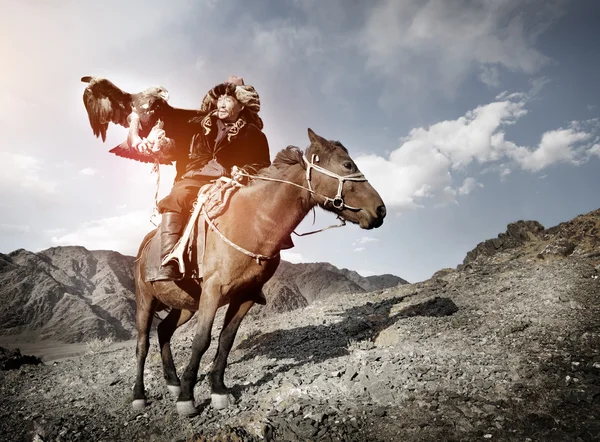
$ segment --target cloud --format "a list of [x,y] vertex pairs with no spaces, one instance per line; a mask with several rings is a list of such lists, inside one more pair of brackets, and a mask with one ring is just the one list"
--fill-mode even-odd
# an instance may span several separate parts
[[511,173],[511,168],[515,166],[527,171],[536,172],[556,164],[565,163],[575,165],[583,163],[600,150],[591,142],[597,129],[595,120],[584,122],[572,122],[570,127],[550,130],[542,134],[538,145],[533,147],[521,146],[505,138],[505,128],[514,124],[527,113],[526,105],[531,98],[529,94],[512,94],[504,93],[497,96],[497,101],[477,107],[455,120],[441,121],[430,126],[412,129],[407,137],[403,139],[401,145],[386,158],[374,154],[357,157],[356,162],[382,196],[387,206],[407,209],[420,208],[424,200],[429,199],[435,204],[446,204],[456,201],[456,195],[466,195],[479,185],[474,178],[468,178],[456,187],[453,180],[461,173],[484,165],[490,165],[482,171],[497,170],[503,179]]
[[485,65],[481,67],[481,71],[479,77],[480,81],[490,87],[500,87],[499,73],[498,68],[494,66],[487,66]]
[[471,177],[467,177],[463,182],[461,186],[459,187],[457,191],[459,195],[467,195],[469,194],[478,187],[481,188],[483,187],[483,184],[477,182],[476,179],[475,179]]
[[2,224],[0,224],[0,233],[8,233],[12,234],[27,233],[31,232],[31,227],[28,225],[3,224]]
[[354,246],[353,251],[356,252],[362,252],[366,250],[366,249],[365,245],[369,243],[377,242],[380,240],[377,238],[368,236],[364,236],[354,241],[352,245]]
[[282,252],[281,250],[281,258],[286,261],[293,263],[297,263],[306,262],[304,258],[300,253],[283,250]]
[[589,140],[592,134],[572,128],[549,131],[543,134],[537,149],[532,151],[525,147],[512,145],[512,143],[506,143],[509,146],[508,155],[518,162],[523,169],[534,172],[538,171],[554,164],[563,162],[577,164],[580,160],[577,159],[578,149],[582,142]]
[[79,174],[86,176],[92,176],[96,175],[98,171],[96,169],[87,167],[89,168],[80,169]]
[[378,238],[366,236],[364,236],[353,242],[354,245],[361,244],[366,244],[372,242],[378,242],[379,240]]
[[467,2],[459,0],[398,1],[394,0],[384,0],[379,2],[368,12],[366,21],[360,40],[360,49],[365,56],[368,69],[376,75],[398,82],[400,71],[402,81],[421,87],[437,88],[450,94],[475,67],[481,70],[480,80],[489,85],[498,86],[498,68],[532,75],[551,60],[535,48],[537,37],[542,33],[564,13],[562,7],[563,1],[546,2],[541,0],[534,0],[523,3],[519,0],[507,0],[500,2]]
[[41,160],[32,156],[23,154],[0,151],[0,162],[2,171],[0,174],[0,190],[15,192],[24,192],[33,196],[43,199],[51,195],[57,195],[57,183],[55,180],[43,177],[42,174],[44,170],[43,164]]
[[125,254],[135,256],[139,246],[145,234],[155,227],[149,221],[148,213],[143,211],[137,211],[124,214],[120,216],[110,217],[86,222],[80,225],[75,231],[51,238],[51,242],[53,246],[65,245],[77,245],[85,247],[90,250],[113,250]]
[[589,149],[589,153],[592,155],[594,155],[600,157],[600,144],[595,144]]

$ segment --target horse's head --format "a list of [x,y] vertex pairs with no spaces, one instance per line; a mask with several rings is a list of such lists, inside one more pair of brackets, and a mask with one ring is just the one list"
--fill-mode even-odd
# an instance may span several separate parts
[[315,193],[315,198],[320,206],[327,210],[335,213],[345,220],[358,224],[364,229],[369,229],[381,226],[386,213],[386,208],[380,196],[359,170],[346,149],[340,142],[327,140],[317,134],[309,128],[308,133],[311,144],[306,151],[305,158],[307,170],[308,185]]

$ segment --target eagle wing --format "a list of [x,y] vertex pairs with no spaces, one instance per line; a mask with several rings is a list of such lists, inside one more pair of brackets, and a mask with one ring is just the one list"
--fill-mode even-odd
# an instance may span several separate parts
[[[110,122],[129,128],[129,135],[125,141],[109,151],[122,157],[144,162],[167,164],[171,164],[178,156],[175,151],[182,152],[188,149],[191,138],[198,125],[199,120],[206,115],[205,111],[174,108],[167,103],[168,95],[167,91],[161,87],[151,87],[139,93],[131,94],[122,90],[109,80],[100,77],[84,76],[81,81],[89,84],[84,90],[83,99],[94,135],[106,141],[106,132]],[[136,147],[136,142],[148,136],[153,127],[158,125],[164,130],[166,139],[162,144],[166,147],[157,152],[140,152]]]
[[126,140],[109,151],[118,156],[131,159],[142,162],[153,163],[158,162],[161,164],[170,164],[183,154],[187,155],[192,136],[199,128],[200,120],[208,113],[203,111],[178,108],[171,107],[165,100],[160,99],[155,101],[149,110],[152,117],[150,121],[147,121],[142,130],[143,136],[147,136],[154,126],[163,129],[165,133],[166,140],[162,143],[164,147],[155,152],[149,152],[143,153],[131,147],[129,140]]
[[128,117],[131,113],[134,105],[132,95],[122,90],[109,80],[100,77],[84,76],[80,80],[88,84],[84,91],[83,98],[84,104],[87,111],[91,127],[95,136],[100,137],[105,141],[107,128],[110,122],[120,125],[124,127],[129,127]]

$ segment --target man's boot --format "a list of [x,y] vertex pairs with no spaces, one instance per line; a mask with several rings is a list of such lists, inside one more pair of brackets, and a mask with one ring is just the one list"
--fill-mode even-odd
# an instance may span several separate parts
[[[161,253],[161,263],[167,255],[171,252],[179,240],[183,229],[183,217],[180,213],[174,212],[167,212],[162,214],[160,231]],[[182,280],[183,276],[179,271],[178,266],[175,261],[170,261],[164,265],[162,265],[155,280],[159,281],[163,280],[170,281]]]

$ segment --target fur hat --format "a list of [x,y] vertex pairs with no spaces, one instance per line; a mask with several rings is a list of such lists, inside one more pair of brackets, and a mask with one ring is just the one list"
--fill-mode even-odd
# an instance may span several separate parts
[[256,114],[260,111],[260,98],[253,86],[245,85],[242,77],[238,77],[234,75],[230,75],[226,81],[213,87],[204,98],[200,109],[207,112],[216,109],[217,98],[223,95],[229,95],[235,97],[249,112]]

